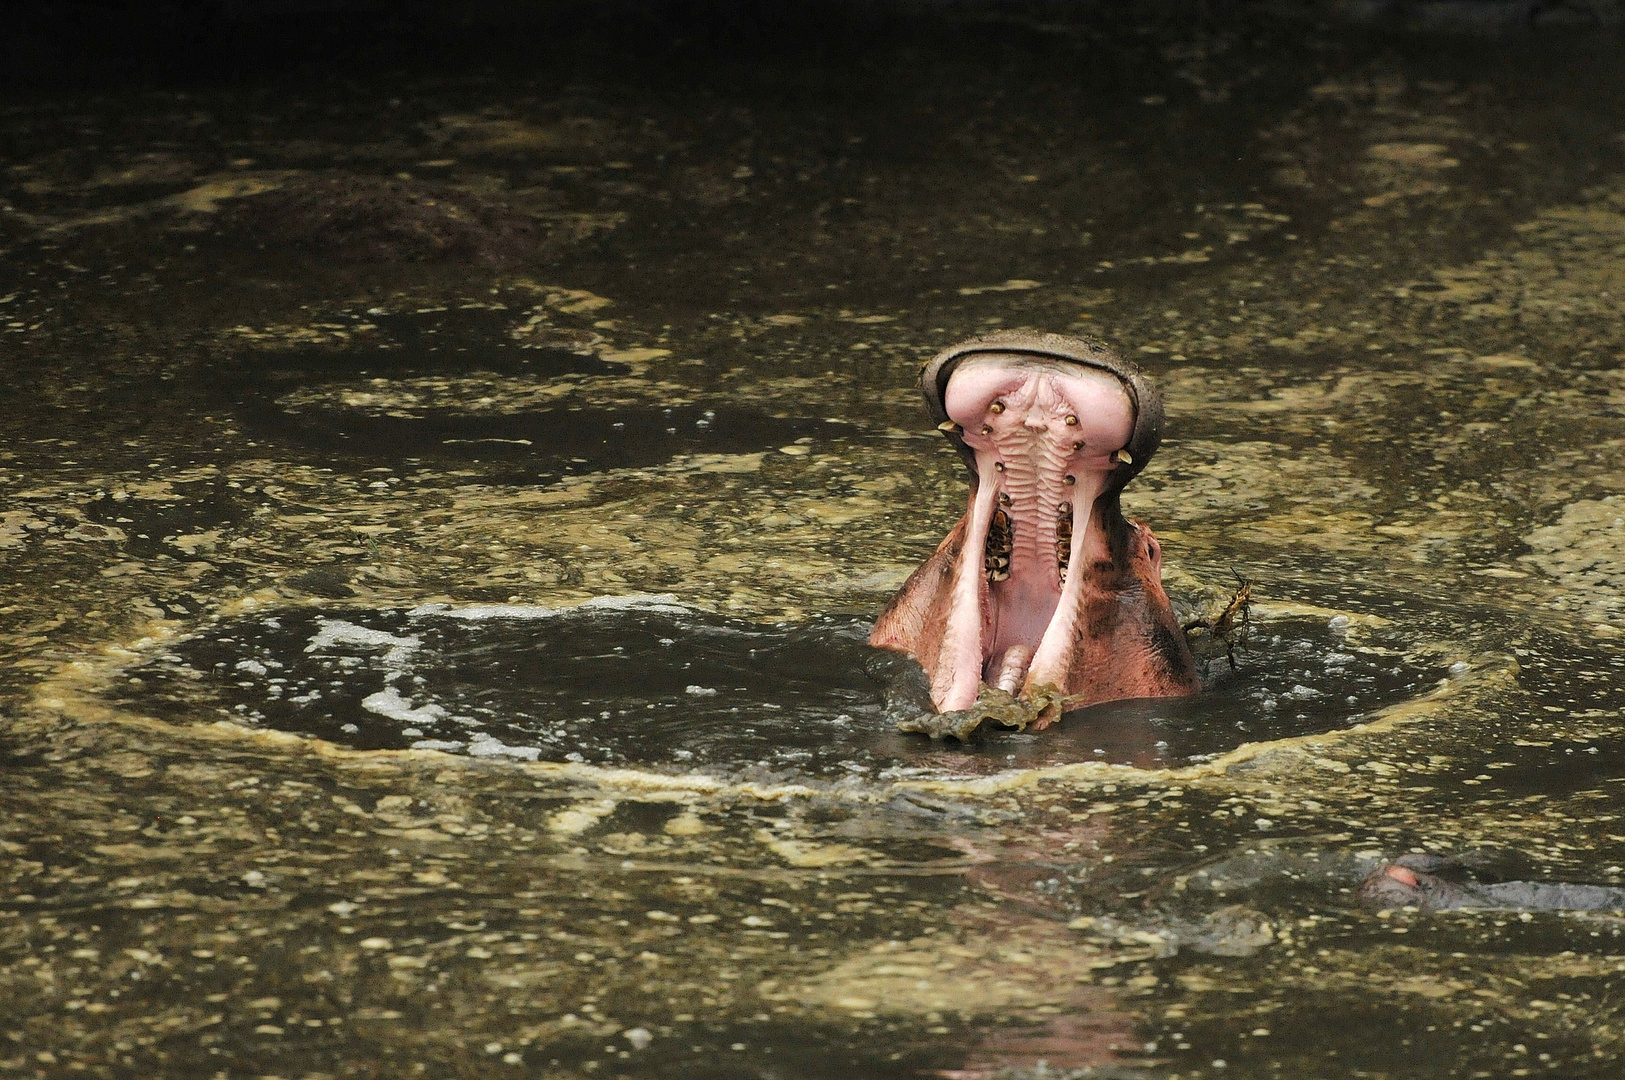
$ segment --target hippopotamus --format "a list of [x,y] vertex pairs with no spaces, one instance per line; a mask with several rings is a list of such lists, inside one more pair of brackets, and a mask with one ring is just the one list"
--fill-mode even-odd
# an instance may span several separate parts
[[920,386],[932,418],[964,460],[970,483],[968,510],[883,610],[870,637],[871,645],[909,653],[926,670],[932,702],[941,714],[968,710],[991,691],[1032,705],[1034,731],[1048,726],[1066,709],[1120,698],[1188,696],[1200,689],[1196,665],[1161,582],[1161,548],[1148,526],[1123,516],[1120,491],[1145,467],[1161,440],[1164,405],[1144,372],[1099,342],[1053,334],[1005,331],[976,337],[942,351],[921,371]]
[[1406,854],[1376,867],[1359,887],[1362,900],[1372,906],[1394,908],[1415,907],[1425,911],[1464,910],[1611,911],[1625,910],[1625,889],[1589,884],[1558,882],[1507,881],[1485,884],[1472,879],[1466,866],[1449,858],[1427,854]]

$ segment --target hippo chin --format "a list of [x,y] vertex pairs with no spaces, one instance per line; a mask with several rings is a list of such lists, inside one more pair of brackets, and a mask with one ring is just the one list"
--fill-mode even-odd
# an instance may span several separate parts
[[933,415],[970,470],[969,508],[931,557],[908,580],[878,619],[870,644],[908,653],[921,663],[930,681],[932,702],[943,714],[971,709],[993,687],[1035,706],[1034,729],[1047,727],[1065,708],[1124,698],[1189,695],[1199,688],[1195,664],[1160,581],[1160,548],[1149,528],[1122,516],[1120,489],[1143,468],[1160,441],[1162,407],[1159,395],[1139,369],[1096,343],[1057,335],[1004,332],[971,339],[939,354],[922,372],[921,387]]

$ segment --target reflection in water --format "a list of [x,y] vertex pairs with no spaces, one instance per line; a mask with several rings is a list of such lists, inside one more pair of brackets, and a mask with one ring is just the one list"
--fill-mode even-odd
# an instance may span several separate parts
[[1205,760],[1241,744],[1334,730],[1417,693],[1438,677],[1426,661],[1408,658],[1399,632],[1367,630],[1351,635],[1347,617],[1262,620],[1237,670],[1222,657],[1210,666],[1208,692],[1194,698],[1107,703],[1074,712],[1055,730],[1039,735],[986,727],[969,745],[943,744],[898,733],[897,721],[929,706],[917,664],[866,645],[869,624],[847,617],[773,626],[720,619],[658,596],[607,599],[563,609],[502,605],[329,613],[297,610],[221,622],[137,671],[147,689],[131,702],[165,715],[179,704],[360,749],[411,747],[493,758],[579,762],[754,779],[849,780],[964,775],[1090,760],[1152,768]]

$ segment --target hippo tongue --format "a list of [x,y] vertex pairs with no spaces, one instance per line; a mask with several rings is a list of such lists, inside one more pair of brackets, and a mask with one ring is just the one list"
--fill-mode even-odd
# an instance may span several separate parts
[[983,679],[1009,690],[1048,687],[1064,694],[1082,636],[1082,583],[1089,561],[1104,554],[1102,541],[1090,534],[1092,510],[1134,429],[1134,405],[1116,376],[1098,369],[1017,354],[989,353],[968,358],[953,373],[942,404],[974,456],[977,474],[943,639],[944,663],[935,672],[933,696],[944,711],[971,707]]

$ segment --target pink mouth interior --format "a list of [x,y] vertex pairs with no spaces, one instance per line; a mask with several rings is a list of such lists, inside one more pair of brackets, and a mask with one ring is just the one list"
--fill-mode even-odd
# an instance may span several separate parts
[[[1132,437],[1135,407],[1121,382],[1107,371],[1014,355],[991,354],[969,358],[952,374],[943,404],[976,456],[979,483],[971,498],[970,526],[945,635],[955,661],[938,670],[944,684],[933,692],[944,712],[971,707],[983,679],[1010,691],[1045,684],[1064,690],[1078,633],[1086,553],[1100,545],[1090,542],[1091,510],[1116,462],[1112,456]],[[989,530],[1001,509],[1011,524],[1008,577],[990,582],[984,561]],[[1063,581],[1062,551],[1068,559]],[[1067,541],[1063,522],[1072,526]]]

